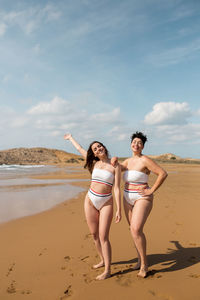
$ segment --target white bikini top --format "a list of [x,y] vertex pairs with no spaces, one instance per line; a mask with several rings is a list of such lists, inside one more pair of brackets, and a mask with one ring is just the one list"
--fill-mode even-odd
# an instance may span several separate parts
[[136,183],[138,184],[143,183],[147,183],[148,181],[148,175],[146,173],[134,170],[128,170],[126,171],[125,171],[123,175],[123,179],[125,182]]
[[104,169],[94,168],[92,173],[92,177],[91,181],[94,182],[96,182],[104,184],[111,186],[113,185],[114,179],[114,175],[113,173],[109,171]]

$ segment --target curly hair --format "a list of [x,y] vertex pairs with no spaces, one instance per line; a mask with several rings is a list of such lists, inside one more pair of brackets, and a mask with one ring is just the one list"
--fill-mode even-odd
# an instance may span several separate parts
[[131,135],[131,144],[132,142],[135,138],[138,138],[142,140],[143,146],[144,146],[147,140],[147,136],[145,135],[141,132],[136,131],[136,132]]
[[102,146],[104,147],[106,155],[108,156],[109,154],[107,149],[104,145],[104,144],[98,141],[93,141],[89,146],[88,150],[87,151],[86,162],[84,166],[84,168],[87,168],[91,174],[94,167],[94,165],[98,160],[99,162],[99,158],[94,156],[93,150],[92,149],[92,145],[96,143],[98,143]]

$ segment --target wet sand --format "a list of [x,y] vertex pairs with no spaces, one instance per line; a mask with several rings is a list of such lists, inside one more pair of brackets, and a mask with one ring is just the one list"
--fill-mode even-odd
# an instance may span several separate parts
[[[168,171],[169,175],[165,183],[155,194],[154,207],[145,227],[148,246],[149,276],[143,279],[137,277],[137,272],[132,269],[136,260],[136,253],[124,214],[121,223],[117,224],[113,221],[110,234],[110,238],[112,245],[112,277],[103,281],[96,281],[95,277],[103,270],[94,270],[90,267],[99,261],[85,219],[83,209],[84,196],[86,192],[82,192],[75,198],[58,205],[52,209],[35,215],[19,219],[0,225],[1,252],[0,259],[0,299],[4,300],[8,299],[53,300],[69,299],[82,300],[119,300],[123,299],[166,300],[200,300],[200,239],[199,230],[200,192],[200,165],[174,164],[164,164],[163,167]],[[40,176],[40,178],[73,178],[78,180],[72,184],[88,188],[90,181],[78,181],[82,178],[89,178],[89,174],[85,170],[68,175],[63,172]],[[150,178],[150,183],[154,180],[153,174]]]

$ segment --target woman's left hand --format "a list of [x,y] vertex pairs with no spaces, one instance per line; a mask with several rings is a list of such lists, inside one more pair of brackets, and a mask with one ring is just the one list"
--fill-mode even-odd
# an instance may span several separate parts
[[119,223],[121,220],[121,213],[122,212],[118,211],[116,213],[115,219],[115,223]]
[[115,169],[117,167],[119,163],[118,162],[118,157],[112,157],[111,160],[111,164]]
[[146,196],[151,196],[153,194],[150,188],[141,188],[138,192],[141,196],[145,197]]

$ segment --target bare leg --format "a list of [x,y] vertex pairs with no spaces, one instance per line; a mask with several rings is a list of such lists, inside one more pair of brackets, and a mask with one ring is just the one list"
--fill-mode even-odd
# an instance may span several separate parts
[[105,265],[105,269],[103,273],[99,275],[96,279],[101,280],[105,279],[109,277],[110,277],[111,254],[111,247],[109,239],[109,232],[112,219],[113,215],[113,209],[112,198],[101,208],[100,212],[99,225],[99,234],[101,245],[102,252],[104,260]]
[[[130,227],[130,225],[132,217],[133,206],[128,203],[125,199],[124,197],[124,210],[126,217],[127,220]],[[137,270],[140,269],[141,262],[140,255],[137,249],[136,247],[136,249],[138,257],[138,261],[133,268],[133,270]]]
[[143,199],[139,199],[141,200],[136,201],[132,213],[131,225],[130,226],[132,235],[138,252],[141,260],[140,270],[138,274],[138,276],[142,277],[146,277],[148,269],[147,259],[146,254],[146,240],[145,236],[143,232],[143,228],[148,216],[149,216],[150,212],[152,208],[152,201]]
[[84,207],[86,219],[91,235],[92,234],[97,251],[100,257],[100,263],[92,267],[96,268],[100,267],[104,265],[104,261],[102,252],[101,245],[99,237],[99,212],[90,202],[88,195],[86,195],[85,200]]

